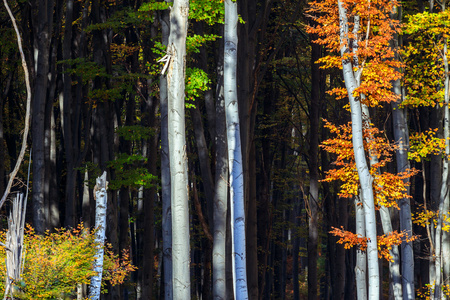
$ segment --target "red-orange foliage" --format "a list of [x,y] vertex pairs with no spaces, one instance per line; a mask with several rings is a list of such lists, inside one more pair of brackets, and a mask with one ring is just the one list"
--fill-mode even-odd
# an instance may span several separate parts
[[[397,70],[403,64],[394,58],[397,51],[390,46],[390,42],[395,34],[400,33],[400,25],[398,21],[392,19],[388,16],[399,3],[395,0],[340,0],[347,13],[348,24],[341,24],[339,19],[338,4],[336,0],[311,1],[308,12],[316,23],[314,27],[308,27],[306,31],[319,37],[313,41],[324,46],[331,52],[316,63],[322,64],[322,68],[341,68],[342,60],[351,60],[356,77],[360,77],[360,84],[354,92],[354,96],[358,98],[365,104],[369,106],[375,106],[382,102],[389,102],[399,99],[392,91],[392,82],[400,78],[401,74]],[[336,88],[328,92],[335,95],[339,99],[346,97],[347,91],[343,88]],[[340,26],[348,26],[348,36],[344,39],[340,40]],[[340,49],[344,46],[348,47],[348,51],[341,56]]]
[[332,227],[333,230],[329,233],[341,238],[336,243],[343,244],[345,249],[349,249],[355,246],[359,248],[359,250],[364,251],[366,251],[367,247],[367,240],[369,240],[365,237],[362,237],[349,231],[344,230],[342,226],[341,226],[340,230],[339,228]]
[[[407,183],[404,180],[416,174],[418,170],[412,169],[396,174],[385,171],[380,172],[392,158],[392,154],[399,146],[388,142],[379,129],[374,127],[364,128],[364,149],[379,161],[371,165],[370,172],[374,178],[373,186],[376,204],[388,207],[392,206],[398,208],[396,201],[403,198],[410,197],[406,192]],[[326,178],[322,181],[331,181],[338,180],[342,182],[338,196],[348,198],[358,195],[359,183],[359,179],[354,158],[350,123],[338,126],[332,124],[325,120],[325,125],[336,137],[324,141],[321,146],[328,152],[338,155],[333,163],[337,168],[326,171]]]
[[[399,245],[403,242],[410,242],[415,240],[419,237],[415,236],[410,236],[405,232],[401,232],[393,231],[386,235],[377,236],[377,240],[378,254],[379,258],[384,258],[389,261],[391,261],[392,257],[390,253],[392,246]],[[344,230],[342,226],[339,228],[332,227],[333,230],[329,233],[341,238],[336,243],[343,244],[345,249],[349,249],[355,246],[360,250],[364,252],[367,248],[367,244],[368,240],[366,237],[362,237],[349,231]]]

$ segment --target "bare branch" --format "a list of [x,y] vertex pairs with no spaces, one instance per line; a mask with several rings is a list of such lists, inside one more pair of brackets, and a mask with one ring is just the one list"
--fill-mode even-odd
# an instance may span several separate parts
[[26,112],[25,119],[25,126],[23,135],[22,144],[21,150],[15,166],[13,170],[10,174],[8,184],[6,188],[3,196],[0,202],[0,208],[2,207],[10,191],[12,184],[19,169],[21,163],[22,163],[27,145],[27,138],[29,130],[30,117],[31,95],[31,89],[28,69],[25,57],[22,46],[22,42],[19,30],[16,21],[12,12],[6,0],[3,0],[5,7],[8,12],[17,36],[17,41],[19,50],[21,57],[22,62],[22,66],[24,70],[24,74],[27,92]]

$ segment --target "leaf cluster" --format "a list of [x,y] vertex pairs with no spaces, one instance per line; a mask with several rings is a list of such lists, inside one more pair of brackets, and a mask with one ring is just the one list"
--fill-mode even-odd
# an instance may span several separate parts
[[[71,230],[65,229],[58,229],[53,233],[47,232],[43,235],[37,235],[31,226],[27,225],[25,232],[24,241],[25,248],[22,278],[19,282],[13,282],[14,298],[19,299],[58,299],[74,295],[78,284],[89,284],[92,276],[96,274],[93,267],[97,246],[95,242],[95,231],[90,231],[84,228],[82,223],[76,228]],[[104,279],[114,285],[121,283],[135,267],[131,265],[129,256],[124,255],[121,260],[111,250],[111,246],[105,246],[106,250],[104,266]],[[5,251],[0,251],[0,276],[6,276]],[[4,282],[0,282],[0,290],[5,291]],[[0,239],[5,240],[5,232],[1,232]]]
[[185,88],[186,96],[188,100],[193,100],[200,96],[200,91],[206,91],[210,89],[209,85],[211,84],[211,80],[208,77],[207,73],[201,69],[197,68],[186,68],[186,84]]
[[[405,232],[400,232],[394,231],[377,237],[377,244],[378,254],[379,258],[384,258],[388,261],[393,261],[392,254],[391,256],[390,252],[393,246],[397,246],[404,242],[408,243],[417,239],[419,236],[410,236]],[[349,231],[346,231],[341,225],[341,228],[337,228],[333,227],[330,233],[340,238],[336,243],[343,244],[345,249],[349,249],[355,246],[361,251],[366,251],[367,247],[367,242],[369,241],[367,237],[362,237]]]
[[217,23],[222,24],[224,23],[224,0],[191,0],[189,4],[190,5],[189,10],[189,18],[198,21],[202,21],[209,25],[213,25]]
[[[338,5],[332,0],[311,2],[308,11],[315,24],[307,28],[307,32],[316,36],[314,42],[326,47],[331,52],[317,61],[324,68],[342,68],[342,62],[351,62],[358,85],[354,91],[354,96],[368,106],[375,106],[383,102],[397,101],[398,97],[392,90],[392,82],[400,78],[401,74],[398,70],[403,64],[395,58],[396,50],[390,46],[390,42],[395,34],[400,32],[399,22],[390,18],[389,15],[394,7],[398,5],[396,1],[381,0],[377,1],[345,0],[339,1],[344,9],[348,22],[344,24],[344,20],[339,17]],[[338,88],[330,91],[331,94],[335,94],[339,100],[347,95],[345,89]]]
[[[406,193],[408,184],[404,180],[411,177],[417,173],[413,168],[400,173],[395,174],[385,171],[381,171],[391,160],[394,151],[398,149],[397,145],[389,143],[381,132],[375,127],[366,127],[364,130],[364,147],[367,153],[371,154],[370,159],[376,159],[377,162],[371,163],[370,172],[374,178],[373,187],[375,198],[376,206],[394,207],[398,208],[396,200],[412,197]],[[354,157],[352,138],[352,131],[350,122],[344,125],[336,126],[325,120],[325,125],[335,137],[323,141],[321,147],[328,152],[336,155],[336,160],[332,163],[337,167],[326,172],[326,177],[323,181],[331,182],[337,180],[342,182],[338,196],[348,198],[358,195],[360,186],[358,174]]]
[[425,12],[407,16],[405,24],[402,29],[402,33],[407,37],[408,43],[401,51],[400,53],[405,63],[404,76],[404,83],[407,90],[406,99],[402,106],[409,106],[413,107],[424,106],[432,106],[438,104],[443,105],[445,72],[444,71],[444,55],[448,55],[444,51],[450,31],[448,27],[450,23],[449,11],[433,13]]
[[414,160],[418,162],[428,159],[430,155],[442,155],[445,153],[446,143],[445,139],[437,137],[438,128],[434,129],[430,129],[424,132],[418,133],[414,133],[409,137],[410,143],[410,148],[408,152],[408,159]]
[[115,169],[115,179],[111,180],[109,186],[110,190],[116,190],[122,187],[128,187],[136,189],[142,186],[146,188],[152,187],[157,179],[157,176],[150,174],[147,167],[145,167],[145,163],[147,162],[147,158],[141,155],[135,154],[130,155],[125,153],[121,153],[113,160],[108,163],[108,167]]

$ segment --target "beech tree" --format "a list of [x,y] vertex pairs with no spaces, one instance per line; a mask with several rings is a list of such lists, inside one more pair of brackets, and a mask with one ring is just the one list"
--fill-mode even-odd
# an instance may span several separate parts
[[332,51],[339,52],[340,56],[332,55],[326,56],[318,61],[328,67],[341,67],[345,84],[345,90],[337,88],[332,91],[339,98],[348,97],[351,114],[351,130],[353,154],[357,171],[360,193],[358,193],[364,210],[365,235],[367,239],[368,289],[367,295],[369,299],[380,299],[379,289],[380,279],[378,259],[374,188],[374,178],[367,163],[367,153],[364,147],[364,124],[363,105],[376,106],[382,101],[390,102],[395,100],[396,96],[390,91],[392,87],[391,81],[398,79],[400,75],[394,68],[400,66],[399,62],[394,59],[394,51],[388,46],[393,35],[398,29],[398,22],[389,18],[389,14],[396,3],[395,1],[378,3],[370,3],[355,1],[338,1],[337,8],[332,0],[321,2],[312,2],[310,12],[325,13],[321,17],[313,17],[319,25],[308,28],[309,32],[320,35],[316,42],[324,45]]
[[100,299],[100,294],[103,270],[104,252],[104,248],[106,225],[107,196],[107,191],[108,183],[106,180],[106,170],[101,177],[96,178],[96,185],[94,189],[94,192],[96,196],[96,217],[95,226],[96,230],[95,242],[97,245],[96,258],[94,264],[94,271],[97,273],[91,279],[89,298],[96,300]]
[[[213,225],[214,230],[213,241],[213,276],[212,281],[213,295],[214,299],[227,299],[226,270],[226,263],[227,259],[226,250],[227,222],[228,202],[228,178],[227,133],[224,96],[224,78],[223,63],[218,65],[218,76],[216,106],[215,117],[215,135],[216,157],[215,180],[214,208]],[[223,54],[218,56],[223,57]]]
[[34,88],[32,106],[32,121],[33,157],[33,192],[32,196],[33,210],[33,215],[36,231],[42,235],[47,227],[45,215],[45,200],[44,195],[45,183],[45,152],[44,145],[45,119],[50,116],[44,114],[47,100],[48,79],[50,56],[50,47],[51,37],[53,30],[53,15],[54,1],[50,0],[41,0],[32,3],[36,6],[38,13],[35,19],[37,54],[37,60],[36,77],[34,80]]
[[189,218],[188,195],[187,156],[186,149],[185,126],[185,83],[186,61],[186,40],[188,25],[189,5],[189,1],[183,0],[175,0],[170,13],[170,31],[167,50],[169,58],[169,63],[167,77],[168,99],[168,118],[169,154],[171,181],[172,240],[173,282],[173,295],[174,299],[190,299],[190,273]]
[[[171,300],[173,295],[172,274],[172,239],[171,196],[169,148],[168,139],[168,93],[167,78],[163,73],[160,77],[160,94],[161,128],[161,188],[162,192],[161,196],[162,200],[162,224],[163,246],[163,260],[164,276],[163,280],[164,286],[164,299]],[[161,12],[162,41],[163,45],[167,46],[170,32],[170,27],[169,10],[167,9]]]
[[[440,160],[441,168],[441,176],[432,179],[436,184],[440,181],[440,190],[437,205],[427,205],[427,199],[423,198],[425,211],[420,213],[433,217],[435,226],[429,226],[430,218],[425,218],[427,225],[423,224],[423,217],[416,218],[415,222],[425,226],[430,245],[429,284],[430,299],[443,299],[448,288],[448,277],[450,273],[448,231],[446,221],[449,208],[448,179],[448,158],[450,153],[449,136],[449,110],[448,106],[449,98],[448,35],[447,23],[449,16],[445,1],[440,3],[440,11],[436,12],[439,8],[434,8],[434,3],[430,1],[430,11],[409,16],[404,32],[410,35],[410,43],[405,49],[403,53],[407,63],[405,84],[408,94],[404,105],[409,107],[428,106],[435,107],[442,112],[441,119],[443,129],[442,136],[435,136],[436,131],[440,131],[439,128],[429,129],[425,132],[420,132],[413,135],[413,150],[409,157],[421,162],[431,154],[437,154],[436,159]],[[423,39],[423,35],[427,35],[431,39]],[[427,71],[430,75],[424,75],[423,71]],[[424,57],[418,53],[427,53]]]
[[237,26],[238,22],[237,3],[230,0],[225,0],[224,53],[224,92],[227,133],[228,156],[230,180],[231,218],[232,252],[233,282],[234,295],[236,299],[248,299],[246,262],[245,216],[244,199],[244,180],[240,130],[239,121],[236,74],[237,70],[237,53],[238,43]]

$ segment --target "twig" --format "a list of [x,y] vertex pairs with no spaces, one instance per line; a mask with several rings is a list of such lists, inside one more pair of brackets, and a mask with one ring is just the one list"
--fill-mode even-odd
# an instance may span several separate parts
[[5,7],[8,12],[17,36],[17,41],[19,50],[21,57],[22,62],[22,66],[24,70],[24,74],[27,92],[26,114],[25,117],[25,125],[23,137],[21,150],[15,166],[13,170],[10,174],[8,184],[5,191],[3,196],[0,202],[0,208],[2,207],[10,191],[12,184],[19,169],[21,163],[24,157],[25,152],[27,145],[27,140],[29,129],[30,117],[31,95],[31,90],[30,83],[29,74],[25,57],[22,46],[22,42],[19,30],[16,21],[12,12],[6,0],[3,0]]

